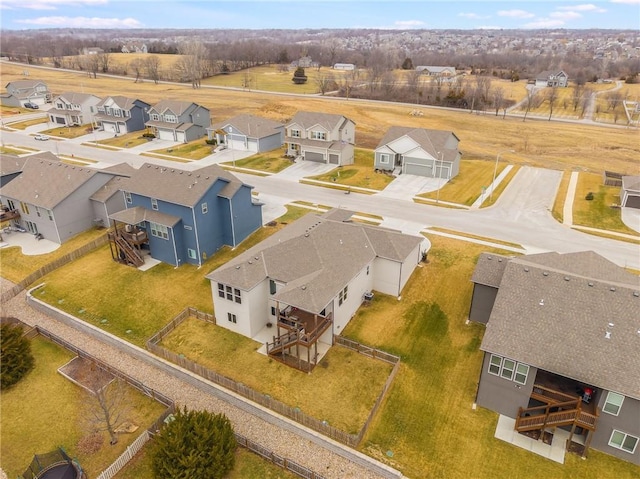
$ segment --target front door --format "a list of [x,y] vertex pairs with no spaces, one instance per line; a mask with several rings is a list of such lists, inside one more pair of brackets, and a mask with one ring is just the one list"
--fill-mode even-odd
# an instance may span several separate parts
[[25,221],[26,227],[29,232],[35,235],[36,234],[38,233],[37,226],[36,224],[30,221]]

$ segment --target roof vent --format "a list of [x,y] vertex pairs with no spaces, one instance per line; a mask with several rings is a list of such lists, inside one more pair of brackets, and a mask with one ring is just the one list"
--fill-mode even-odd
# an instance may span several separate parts
[[302,290],[306,290],[307,286],[305,285],[304,284],[301,288]]
[[250,261],[249,259],[248,264],[253,264],[251,260]]
[[636,291],[634,291],[633,294],[634,297],[640,297],[640,292]]
[[487,257],[488,260],[492,260],[493,258],[490,256]]
[[568,282],[569,280],[570,282],[570,279],[567,275],[566,277],[565,275],[564,280]]
[[183,171],[180,171],[179,174],[182,175],[183,173]]
[[588,285],[588,286],[593,287],[594,285],[594,283],[593,282],[589,282]]
[[542,276],[546,276],[545,277],[549,275],[550,274],[546,271],[545,270],[542,274],[544,275]]
[[525,267],[524,270],[525,272],[529,272],[529,268],[527,267]]
[[498,262],[502,262],[502,258],[498,258]]
[[256,261],[259,260],[259,256],[255,256],[254,258]]
[[544,306],[544,299],[541,299],[539,303],[540,306]]
[[191,172],[190,173],[189,171],[188,176],[191,176]]
[[240,269],[240,265],[237,265],[235,268],[236,270]]
[[608,328],[609,326],[610,328],[614,326],[614,323],[609,322],[608,324]]
[[616,288],[615,287],[611,287],[610,290],[610,291],[615,292],[616,290]]
[[305,233],[304,237],[305,235],[305,237],[309,237],[309,233]]
[[607,339],[611,339],[611,332],[607,331],[605,333],[605,338]]

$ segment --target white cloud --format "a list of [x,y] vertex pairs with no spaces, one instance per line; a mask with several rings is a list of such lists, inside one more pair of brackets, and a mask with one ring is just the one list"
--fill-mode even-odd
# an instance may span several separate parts
[[610,0],[611,2],[611,3],[630,4],[640,4],[640,0]]
[[528,12],[524,10],[515,9],[513,10],[501,10],[497,12],[499,16],[524,19],[525,18],[531,18],[535,16],[533,13]]
[[559,19],[545,18],[541,18],[523,25],[523,28],[532,29],[558,28],[564,26],[565,22]]
[[55,10],[59,7],[69,6],[76,7],[89,6],[106,5],[109,0],[2,0],[2,8],[11,9],[49,10]]
[[84,28],[138,28],[144,26],[141,22],[133,18],[120,18],[80,17],[52,16],[47,17],[41,17],[32,19],[16,20],[16,23],[41,26]]
[[397,28],[419,28],[425,26],[424,22],[417,20],[410,20],[406,21],[395,21],[393,25]]
[[577,19],[578,18],[582,18],[582,15],[580,13],[572,11],[565,11],[561,12],[551,12],[549,15],[550,17],[555,18],[567,20]]
[[459,17],[463,17],[469,19],[487,19],[491,17],[488,15],[481,15],[474,13],[465,13],[463,12],[458,14]]
[[582,12],[586,12],[605,13],[607,9],[604,9],[592,4],[583,4],[579,5],[576,5],[559,7],[555,8],[558,10],[565,11]]

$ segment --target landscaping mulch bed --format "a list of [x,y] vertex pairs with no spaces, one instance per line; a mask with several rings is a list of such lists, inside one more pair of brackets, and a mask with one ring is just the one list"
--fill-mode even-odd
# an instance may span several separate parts
[[584,449],[585,449],[584,445],[571,441],[568,448],[568,452],[569,452],[582,456],[584,453]]
[[108,385],[114,378],[114,376],[100,368],[92,361],[80,357],[76,357],[58,369],[61,374],[77,384],[91,392],[100,390]]
[[[520,435],[521,434],[531,438],[535,440],[539,440],[540,438],[541,431],[539,430],[535,430],[531,431],[520,432]],[[551,445],[553,438],[553,434],[549,433],[550,432],[545,431],[542,439],[545,444],[550,445]]]

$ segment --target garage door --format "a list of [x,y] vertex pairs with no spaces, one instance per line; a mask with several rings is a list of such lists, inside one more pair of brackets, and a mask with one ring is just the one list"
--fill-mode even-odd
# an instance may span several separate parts
[[174,138],[173,131],[169,130],[159,130],[159,137],[161,140],[165,140],[174,141]]
[[116,127],[114,123],[107,122],[103,122],[103,125],[104,131],[109,132],[116,132]]
[[330,154],[329,157],[329,163],[334,164],[339,164],[339,155],[335,154]]
[[176,141],[185,143],[186,141],[186,133],[183,131],[177,131],[176,134]]
[[258,141],[255,139],[249,139],[247,147],[248,150],[254,152],[258,152]]
[[448,179],[450,175],[450,167],[448,166],[436,166],[436,177]]
[[242,151],[246,150],[246,146],[244,140],[245,139],[239,139],[239,137],[234,137],[234,139],[229,139],[228,144],[229,148],[236,150],[242,150]]
[[636,208],[640,209],[640,196],[631,196],[631,195],[627,197],[626,202],[624,206],[632,208]]
[[430,177],[433,175],[432,168],[431,166],[426,166],[421,164],[409,163],[405,163],[404,173],[409,174],[421,176]]
[[65,125],[66,123],[65,118],[63,117],[55,117],[55,121],[58,125],[59,124]]
[[308,152],[308,151],[304,153],[304,159],[309,161],[320,162],[325,162],[324,156],[322,153],[312,152]]

